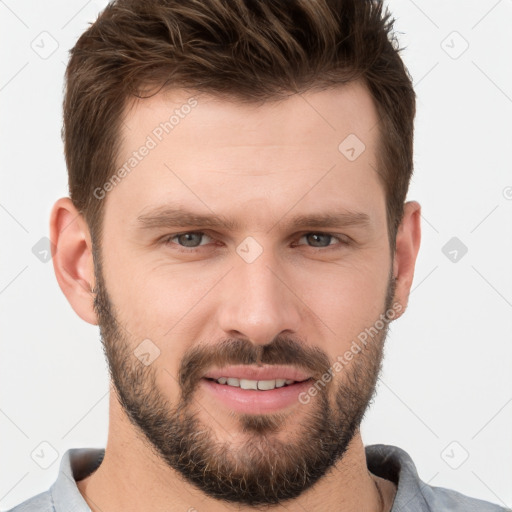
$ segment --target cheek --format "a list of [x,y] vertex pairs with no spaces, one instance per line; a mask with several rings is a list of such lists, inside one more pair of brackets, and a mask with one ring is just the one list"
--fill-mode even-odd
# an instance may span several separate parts
[[374,323],[376,318],[383,312],[388,282],[388,270],[386,266],[378,262],[361,259],[358,263],[319,266],[306,272],[301,273],[300,279],[296,279],[296,285],[297,295],[301,297],[311,313],[311,321],[328,337],[333,339],[333,344],[341,349],[357,334]]
[[198,321],[199,316],[204,317],[205,306],[215,301],[215,293],[210,293],[225,271],[223,266],[171,264],[163,258],[137,257],[135,252],[131,251],[132,259],[105,260],[104,271],[108,293],[116,309],[116,316],[123,324],[134,340],[152,339],[164,353],[167,347],[172,348],[173,358],[177,357],[177,352],[183,352],[193,340],[197,340],[199,327],[204,325],[204,321]]

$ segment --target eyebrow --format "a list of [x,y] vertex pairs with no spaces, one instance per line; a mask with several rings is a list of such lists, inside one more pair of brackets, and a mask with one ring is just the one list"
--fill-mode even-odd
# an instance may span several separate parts
[[[228,219],[223,216],[215,214],[203,214],[169,206],[154,209],[137,217],[137,224],[141,229],[174,228],[222,228],[233,231],[241,230],[241,223],[234,219]],[[343,210],[345,211],[297,215],[285,221],[286,215],[274,224],[283,223],[290,229],[314,228],[370,227],[371,219],[366,213]]]

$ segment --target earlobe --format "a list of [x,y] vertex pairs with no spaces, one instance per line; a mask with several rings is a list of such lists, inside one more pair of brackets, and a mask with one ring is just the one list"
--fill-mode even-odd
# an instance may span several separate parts
[[395,301],[399,302],[402,306],[401,315],[407,307],[410,291],[414,276],[415,265],[421,241],[421,205],[415,201],[410,201],[404,204],[404,213],[401,224],[398,229],[396,240],[396,248],[393,266],[393,274],[396,278]]
[[53,244],[52,249],[52,259],[57,280],[61,289],[75,312],[87,322],[97,326],[97,320],[94,308],[94,297],[93,292],[95,284],[91,237],[86,221],[73,204],[70,198],[66,197],[58,200],[52,210],[50,222],[50,237]]

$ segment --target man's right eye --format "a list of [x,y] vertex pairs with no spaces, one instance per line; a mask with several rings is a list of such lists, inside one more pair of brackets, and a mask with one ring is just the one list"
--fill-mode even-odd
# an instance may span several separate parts
[[205,237],[210,238],[205,233],[197,231],[198,232],[188,232],[176,234],[171,235],[164,238],[163,242],[170,245],[172,244],[187,248],[195,248],[206,244],[200,244],[201,240]]

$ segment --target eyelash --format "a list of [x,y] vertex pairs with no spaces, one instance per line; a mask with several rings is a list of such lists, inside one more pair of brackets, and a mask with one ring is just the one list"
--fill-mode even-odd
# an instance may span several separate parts
[[[176,250],[181,253],[194,254],[206,246],[207,245],[203,245],[188,248],[172,242],[172,240],[180,236],[188,234],[200,234],[205,235],[213,239],[214,238],[203,231],[188,231],[166,236],[162,239],[162,243],[167,246],[176,245]],[[299,240],[307,235],[317,235],[328,236],[338,240],[340,246],[347,246],[351,244],[351,239],[345,235],[339,235],[332,233],[317,231],[311,231],[300,234]],[[312,249],[319,251],[334,250],[339,247],[335,243],[333,246],[329,245],[325,247],[318,247],[308,246]],[[308,244],[299,244],[303,246]]]

